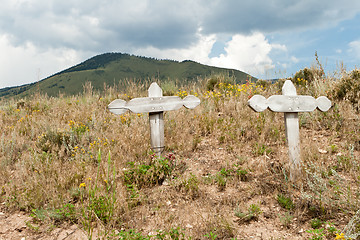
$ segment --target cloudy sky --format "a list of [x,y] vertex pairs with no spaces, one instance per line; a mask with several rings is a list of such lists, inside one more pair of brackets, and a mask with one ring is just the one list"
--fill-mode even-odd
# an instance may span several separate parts
[[360,0],[354,0],[222,0],[89,0],[1,0],[0,15],[0,88],[34,82],[79,63],[95,55],[107,52],[119,52],[162,59],[193,60],[204,64],[241,70],[260,78],[288,77],[304,67],[309,67],[314,63],[316,50],[327,72],[335,71],[341,62],[350,70],[360,65]]

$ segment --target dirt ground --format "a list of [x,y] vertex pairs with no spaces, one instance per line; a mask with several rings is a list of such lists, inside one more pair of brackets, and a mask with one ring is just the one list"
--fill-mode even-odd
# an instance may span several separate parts
[[[31,217],[21,212],[9,214],[8,213],[0,212],[0,240],[84,240],[88,239],[86,233],[76,225],[68,226],[65,228],[56,228],[49,232],[43,232],[30,229],[29,225],[26,223],[31,221]],[[302,229],[284,229],[274,226],[272,221],[269,221],[264,218],[260,218],[259,220],[248,225],[242,225],[242,238],[245,239],[297,239],[308,239],[310,235]],[[190,224],[186,227],[191,228]]]
[[68,226],[65,228],[56,228],[49,232],[44,232],[33,229],[31,229],[32,224],[29,224],[33,218],[21,212],[11,213],[7,213],[2,210],[0,212],[0,240],[84,240],[88,239],[84,231],[77,226],[76,225]]
[[[180,198],[173,194],[174,188],[166,180],[163,185],[153,188],[148,194],[149,201],[153,201],[163,206],[161,211],[150,211],[146,205],[139,207],[137,211],[131,213],[130,220],[143,234],[156,235],[153,231],[158,228],[157,221],[164,218],[173,217],[173,221],[186,228],[186,232],[194,233],[208,224],[209,214],[216,214],[216,208],[221,209],[229,218],[227,219],[235,229],[235,239],[275,240],[280,239],[311,239],[312,235],[306,231],[311,227],[295,217],[287,228],[280,223],[280,216],[284,215],[286,211],[277,203],[273,193],[268,189],[266,194],[249,195],[251,189],[260,184],[258,177],[254,177],[249,181],[227,187],[224,191],[220,191],[213,185],[203,185],[201,191],[202,197],[196,199]],[[3,202],[0,206],[0,240],[81,240],[90,239],[84,229],[77,225],[64,224],[58,227],[43,229],[34,224],[28,213],[20,212],[11,213],[7,212]],[[204,139],[200,144],[196,153],[188,159],[188,171],[200,177],[215,173],[219,170],[215,166],[221,166],[221,160],[231,158],[228,152],[210,139]],[[233,213],[235,207],[233,202],[244,202],[246,207],[252,202],[261,204],[262,213],[257,220],[246,223],[239,223],[237,218]],[[266,168],[273,161],[263,156],[250,159],[248,166],[255,168]],[[95,235],[91,239],[102,239]],[[278,150],[286,153],[286,148]],[[342,225],[346,225],[345,221]]]
[[[251,183],[242,183],[245,185],[238,187],[229,187],[224,191],[220,192],[213,186],[202,189],[203,193],[212,206],[228,205],[227,202],[234,200],[234,195],[245,201],[258,202],[262,202],[262,213],[256,221],[251,221],[247,223],[237,224],[238,218],[233,215],[229,221],[235,224],[237,234],[235,239],[256,239],[260,240],[265,239],[311,239],[311,234],[306,231],[307,227],[297,223],[297,219],[293,219],[292,224],[287,228],[279,224],[279,216],[283,214],[284,210],[277,204],[275,198],[268,195],[260,196],[250,199],[245,194],[241,196],[242,189],[247,189],[252,188]],[[32,221],[32,217],[22,212],[8,213],[4,207],[0,207],[0,240],[81,240],[89,239],[85,231],[76,225],[63,225],[49,230],[37,229],[36,225]],[[186,227],[188,232],[200,228],[206,222],[207,216],[198,217],[204,215],[209,206],[204,206],[204,202],[199,199],[199,202],[187,199],[177,199],[169,198],[167,193],[172,189],[168,184],[164,184],[150,194],[159,201],[164,200],[165,212],[172,212],[176,215],[180,216],[178,220]],[[191,171],[197,175],[205,175],[210,173],[211,165],[220,164],[216,162],[229,157],[226,150],[218,147],[214,144],[205,140],[202,142],[196,157],[189,165]],[[142,227],[144,234],[151,234],[156,224],[156,216],[149,216],[146,225]],[[138,219],[142,219],[143,215],[149,211],[138,210],[142,213],[134,213],[132,222]],[[204,151],[213,153],[213,156],[203,154]],[[254,164],[259,164],[259,159],[255,159]],[[186,219],[190,222],[185,222],[180,219]],[[98,239],[95,235],[92,239]],[[229,212],[233,211],[229,208]]]

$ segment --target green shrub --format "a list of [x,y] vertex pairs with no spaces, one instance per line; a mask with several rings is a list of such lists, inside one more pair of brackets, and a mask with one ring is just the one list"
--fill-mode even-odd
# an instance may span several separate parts
[[244,213],[245,212],[242,212],[238,209],[235,210],[235,216],[239,218],[239,220],[243,222],[247,222],[251,220],[257,220],[259,216],[262,212],[260,206],[256,204],[252,204],[248,207],[248,211]]
[[193,174],[191,173],[189,178],[186,179],[181,182],[180,187],[182,190],[183,188],[185,192],[190,195],[193,199],[199,196],[199,181],[197,177]]
[[154,157],[150,164],[141,164],[137,165],[133,162],[128,163],[130,169],[124,170],[124,181],[127,186],[132,185],[136,185],[139,190],[144,187],[148,187],[156,185],[161,185],[164,180],[172,173],[173,167],[171,163],[170,164],[170,159],[162,157]]
[[236,171],[236,173],[238,177],[241,181],[247,181],[248,179],[248,171],[246,169],[238,168]]
[[323,222],[323,221],[317,218],[315,218],[311,220],[310,224],[313,229],[318,229],[322,226]]
[[347,76],[342,78],[341,81],[336,84],[332,92],[332,97],[336,100],[345,100],[349,101],[357,112],[359,112],[360,110],[360,70],[355,69]]
[[290,210],[294,209],[295,206],[292,200],[290,200],[292,199],[281,194],[278,194],[277,196],[277,200],[280,206],[286,209]]

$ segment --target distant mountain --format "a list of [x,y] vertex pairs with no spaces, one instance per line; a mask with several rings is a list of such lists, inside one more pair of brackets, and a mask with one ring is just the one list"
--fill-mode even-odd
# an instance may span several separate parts
[[83,87],[86,82],[91,82],[94,90],[101,90],[105,84],[111,86],[115,84],[120,85],[127,79],[135,79],[141,81],[151,79],[157,79],[161,81],[170,80],[177,80],[178,82],[186,84],[187,82],[196,81],[198,77],[203,77],[210,76],[214,74],[224,74],[234,77],[238,83],[243,83],[249,78],[248,74],[237,70],[213,67],[188,60],[181,62],[170,60],[159,60],[152,58],[142,57],[119,53],[105,53],[91,58],[77,65],[62,71],[40,81],[35,83],[14,87],[0,89],[0,97],[6,97],[17,96],[22,97],[29,96],[37,92],[45,93],[51,96],[56,96],[60,93],[67,95],[74,95],[83,92]]

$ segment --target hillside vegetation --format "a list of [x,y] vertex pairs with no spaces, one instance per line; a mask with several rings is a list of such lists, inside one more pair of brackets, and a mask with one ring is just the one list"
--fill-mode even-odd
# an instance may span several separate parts
[[76,223],[93,239],[251,239],[343,239],[351,237],[355,239],[359,232],[360,163],[359,70],[326,76],[315,67],[302,70],[292,79],[300,95],[329,96],[334,106],[327,112],[316,111],[300,114],[301,151],[303,164],[301,181],[295,184],[288,181],[289,173],[283,114],[269,111],[255,113],[247,105],[248,99],[255,94],[269,96],[281,93],[282,81],[273,84],[263,81],[235,84],[234,79],[224,75],[216,75],[188,85],[160,84],[165,92],[183,97],[189,94],[196,94],[201,100],[201,104],[193,110],[184,109],[164,113],[166,148],[161,158],[156,158],[150,150],[148,115],[128,113],[120,116],[114,115],[107,110],[107,106],[112,100],[120,98],[125,100],[146,96],[150,81],[140,84],[128,81],[126,86],[108,86],[101,94],[93,89],[92,84],[86,84],[82,94],[55,98],[40,94],[21,100],[8,100],[0,102],[0,126],[2,130],[0,142],[0,202],[6,211],[25,211],[34,218],[27,224],[30,230],[39,234],[49,234],[56,226]]
[[222,74],[231,77],[238,83],[243,83],[251,77],[246,73],[236,70],[213,67],[204,65],[191,61],[186,61],[180,62],[169,60],[159,60],[151,58],[141,57],[119,53],[105,53],[89,59],[75,66],[65,70],[38,82],[18,87],[0,89],[0,97],[5,97],[16,96],[21,97],[30,96],[37,92],[50,96],[69,95],[74,95],[82,93],[85,83],[90,82],[94,90],[103,90],[105,86],[116,86],[120,88],[125,86],[127,81],[136,82],[140,85],[152,78],[164,83],[169,81],[184,85],[190,82],[196,82],[200,76],[203,78],[215,74]]

